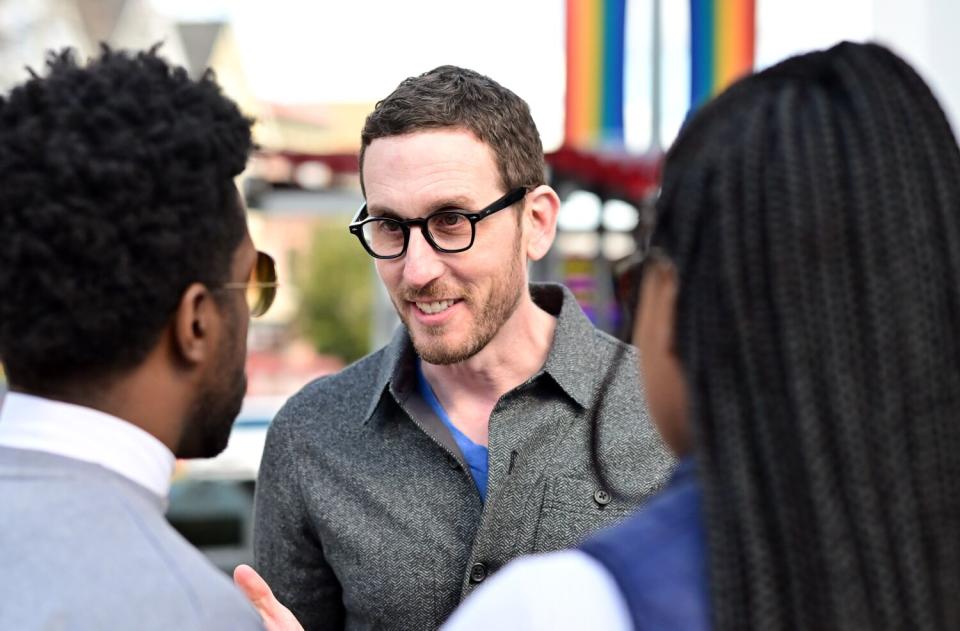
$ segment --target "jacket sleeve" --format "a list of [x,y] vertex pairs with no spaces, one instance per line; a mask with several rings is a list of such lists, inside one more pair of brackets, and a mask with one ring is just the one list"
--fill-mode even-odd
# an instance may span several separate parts
[[325,559],[321,543],[302,493],[300,481],[304,454],[297,449],[296,423],[286,422],[289,406],[282,410],[269,429],[257,482],[255,506],[254,552],[256,568],[271,587],[278,600],[292,611],[307,631],[343,629],[345,615],[339,581]]

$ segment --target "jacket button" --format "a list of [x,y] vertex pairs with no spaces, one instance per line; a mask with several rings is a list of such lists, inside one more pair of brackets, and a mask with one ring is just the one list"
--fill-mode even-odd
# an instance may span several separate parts
[[602,507],[610,503],[611,499],[610,495],[604,489],[598,489],[594,494],[594,499],[597,504]]
[[488,570],[485,564],[479,562],[472,565],[470,572],[470,583],[480,583],[486,578]]

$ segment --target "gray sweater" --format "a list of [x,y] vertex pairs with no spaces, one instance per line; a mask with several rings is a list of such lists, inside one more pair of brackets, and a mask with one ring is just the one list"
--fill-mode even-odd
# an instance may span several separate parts
[[[255,552],[258,567],[281,601],[290,606],[307,629],[429,629],[438,627],[468,592],[515,556],[576,545],[589,533],[620,520],[660,486],[673,463],[649,421],[638,380],[635,351],[593,328],[569,292],[556,284],[532,287],[534,301],[559,318],[553,345],[542,371],[501,398],[490,417],[488,493],[484,504],[452,438],[416,391],[415,355],[406,333],[401,329],[391,344],[333,376],[314,381],[288,402],[269,429],[257,490]],[[637,493],[632,501],[613,499],[600,486],[589,464],[589,411],[598,404],[598,385],[608,368],[616,375],[602,406],[601,457],[614,480]],[[612,363],[618,348],[625,354]]]
[[162,499],[127,479],[96,465],[42,452],[0,447],[0,630],[96,630],[181,631],[262,629],[258,616],[232,584],[164,520]]

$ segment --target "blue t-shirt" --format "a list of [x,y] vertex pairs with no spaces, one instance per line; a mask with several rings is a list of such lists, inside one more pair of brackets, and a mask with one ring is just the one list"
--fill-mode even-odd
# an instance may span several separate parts
[[472,477],[476,485],[482,500],[485,501],[487,488],[488,468],[488,448],[475,443],[458,429],[454,425],[433,392],[422,371],[420,359],[417,363],[418,387],[420,393],[451,433],[470,469]]

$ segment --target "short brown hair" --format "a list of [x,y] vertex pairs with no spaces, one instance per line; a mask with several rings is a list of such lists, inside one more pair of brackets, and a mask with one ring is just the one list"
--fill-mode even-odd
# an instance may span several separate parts
[[504,190],[525,186],[536,186],[545,183],[545,164],[541,139],[526,102],[511,91],[489,78],[474,71],[446,64],[415,77],[406,78],[389,96],[377,103],[374,110],[367,118],[361,134],[360,167],[361,188],[363,185],[363,164],[366,148],[376,139],[431,129],[456,128],[466,129],[492,148]]

